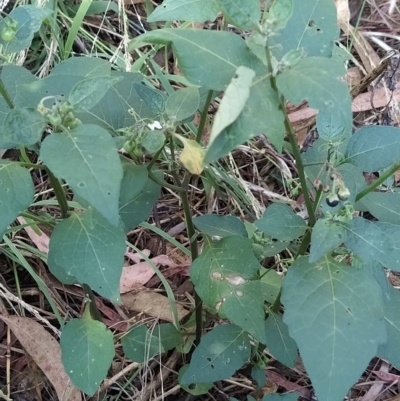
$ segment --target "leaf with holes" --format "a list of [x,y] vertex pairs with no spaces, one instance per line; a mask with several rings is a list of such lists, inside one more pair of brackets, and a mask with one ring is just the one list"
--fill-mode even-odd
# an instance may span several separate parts
[[78,111],[88,111],[98,103],[106,94],[110,88],[123,79],[121,76],[105,76],[101,77],[95,76],[97,77],[91,77],[77,83],[72,89],[69,95],[68,100],[73,107]]
[[57,178],[64,179],[76,194],[84,199],[106,217],[111,224],[119,225],[118,201],[120,189],[120,184],[123,174],[120,159],[113,140],[107,131],[95,125],[82,125],[74,129],[58,134],[52,134],[43,141],[40,154],[40,158],[50,169]]
[[93,396],[106,376],[115,354],[112,332],[101,322],[91,319],[90,315],[87,308],[82,319],[74,319],[69,321],[63,328],[60,342],[62,353],[62,360],[67,373],[74,385],[90,396]]
[[3,131],[0,140],[0,147],[6,149],[21,146],[28,146],[36,143],[40,140],[47,125],[47,122],[43,116],[35,109],[23,108],[13,108],[7,115],[4,120]]
[[265,324],[266,326],[266,346],[274,357],[276,359],[283,364],[289,367],[294,367],[298,357],[298,351],[296,343],[290,336],[286,324],[282,320],[282,316],[271,311]]
[[17,218],[19,213],[27,209],[33,201],[34,195],[34,186],[29,171],[15,163],[2,160],[0,163],[0,238],[2,238],[4,233],[8,226],[10,224]]
[[209,20],[214,21],[219,10],[218,4],[217,0],[164,0],[162,4],[157,7],[147,18],[148,22],[181,20],[191,22],[203,22]]
[[289,241],[297,238],[304,234],[307,227],[306,223],[300,216],[296,215],[290,207],[284,204],[280,204],[276,203],[269,206],[264,213],[262,218],[255,222],[255,226],[261,231],[273,238],[284,241]]
[[194,218],[193,222],[196,228],[203,233],[209,236],[215,236],[223,238],[230,236],[239,235],[243,237],[247,237],[247,232],[245,227],[242,221],[234,216],[227,216],[212,214],[208,214],[200,216]]
[[[298,1],[294,0],[292,13],[284,28],[277,32],[278,33],[270,38],[270,47],[275,57],[279,60],[287,53],[291,50],[303,49],[308,57],[316,56],[331,57],[334,43],[339,37],[340,33],[337,22],[337,16],[335,4],[332,0],[306,0]],[[277,1],[276,4],[282,1]]]
[[260,342],[265,344],[264,304],[261,287],[257,274],[260,266],[251,249],[252,241],[241,236],[231,236],[214,243],[210,238],[206,236],[203,252],[192,264],[190,268],[190,276],[197,292],[205,304],[219,313],[221,317],[228,318],[235,324],[246,330]]
[[203,336],[199,345],[194,352],[188,369],[181,378],[181,383],[186,385],[194,383],[207,383],[229,378],[241,367],[245,364],[250,355],[250,342],[247,333],[242,329],[232,324],[226,324],[215,327]]
[[372,125],[358,129],[352,136],[349,141],[345,152],[346,162],[356,165],[361,170],[367,172],[375,172],[386,168],[400,160],[400,129],[396,127]]
[[82,214],[73,213],[70,217],[59,223],[55,228],[50,239],[48,261],[51,272],[57,277],[65,275],[74,277],[81,283],[85,283],[101,295],[119,303],[120,299],[119,288],[121,274],[124,261],[124,254],[126,249],[124,233],[122,227],[111,225],[102,215],[90,208],[86,213]]
[[282,302],[285,307],[284,322],[289,326],[289,334],[297,343],[302,359],[319,399],[327,401],[338,401],[343,399],[353,384],[358,380],[370,361],[376,354],[379,345],[387,340],[383,319],[384,314],[382,297],[380,288],[367,269],[358,269],[336,261],[328,256],[316,263],[310,263],[307,257],[299,257],[289,269],[284,281],[282,292]]
[[346,72],[342,63],[333,59],[318,57],[308,57],[300,60],[293,66],[284,70],[277,78],[277,85],[280,92],[290,101],[295,104],[299,104],[302,100],[307,100],[310,107],[317,109],[327,115],[331,114],[336,116],[336,125],[340,125],[343,137],[351,132],[352,126],[351,99],[349,89],[346,83],[340,80],[340,77],[344,76]]

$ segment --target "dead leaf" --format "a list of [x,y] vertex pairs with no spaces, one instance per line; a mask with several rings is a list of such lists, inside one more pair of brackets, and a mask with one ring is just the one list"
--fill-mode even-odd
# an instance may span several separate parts
[[[31,227],[28,226],[23,228],[25,230],[29,237],[36,246],[38,250],[46,254],[48,254],[49,248],[49,237],[45,234],[36,226],[35,230]],[[22,217],[18,217],[18,221],[22,224],[27,224],[27,221]]]
[[380,379],[386,382],[392,383],[396,383],[400,380],[400,376],[390,373],[382,371],[372,371],[373,375],[374,374]]
[[199,143],[194,140],[188,139],[178,134],[173,135],[183,143],[184,147],[180,155],[179,156],[179,160],[182,164],[191,174],[199,176],[203,171],[205,166],[204,161],[205,151]]
[[65,370],[61,360],[61,351],[59,343],[38,323],[32,319],[24,317],[0,315],[0,318],[8,325],[23,347],[47,377],[54,387],[58,397],[59,401],[82,401],[81,392],[72,384]]
[[[152,278],[155,272],[152,266],[148,263],[144,261],[133,265],[125,266],[123,268],[120,280],[120,293],[123,294],[143,286]],[[175,266],[174,262],[166,255],[158,255],[150,260],[156,265]]]
[[267,369],[266,372],[267,377],[274,381],[277,385],[284,388],[289,391],[299,391],[303,398],[308,399],[310,399],[310,390],[286,379],[277,372],[276,371],[271,369]]
[[[121,296],[123,305],[129,310],[132,311],[146,314],[169,322],[173,322],[173,317],[170,305],[169,299],[165,296],[154,291],[140,290],[142,291],[136,293],[130,292]],[[179,321],[189,314],[189,311],[185,309],[181,304],[177,304],[178,317]]]

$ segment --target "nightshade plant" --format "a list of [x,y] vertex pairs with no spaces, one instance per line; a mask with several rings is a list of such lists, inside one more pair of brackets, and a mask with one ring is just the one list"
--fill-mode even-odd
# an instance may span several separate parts
[[[189,271],[196,290],[195,318],[185,323],[161,324],[151,331],[144,325],[135,327],[120,339],[126,356],[139,363],[174,348],[188,353],[188,327],[196,321],[196,346],[189,365],[183,366],[178,377],[182,387],[196,395],[206,392],[216,380],[227,379],[245,364],[252,364],[252,375],[260,387],[265,382],[266,348],[280,362],[293,368],[299,352],[320,401],[341,401],[373,357],[379,356],[400,369],[400,294],[387,282],[386,269],[400,272],[400,193],[386,181],[400,168],[400,129],[386,126],[366,126],[352,134],[351,96],[343,77],[346,71],[338,40],[335,5],[332,0],[269,0],[263,13],[257,0],[193,0],[189,6],[178,0],[166,0],[149,17],[150,22],[179,19],[187,21],[213,20],[220,10],[229,24],[246,31],[246,39],[230,31],[198,30],[182,26],[151,31],[130,42],[130,51],[145,46],[171,46],[183,75],[184,88],[174,91],[167,78],[156,70],[164,91],[156,90],[143,74],[113,71],[109,62],[94,58],[71,58],[56,66],[46,79],[38,79],[21,66],[3,65],[1,72],[0,120],[3,127],[0,148],[20,148],[21,161],[0,161],[0,229],[3,234],[21,212],[32,224],[47,224],[53,227],[47,263],[51,272],[65,284],[81,283],[90,297],[93,291],[119,304],[119,281],[125,250],[125,235],[149,215],[162,185],[176,191],[182,199],[193,262]],[[278,202],[269,205],[261,219],[245,224],[235,217],[211,215],[192,218],[187,190],[192,174],[205,178],[215,162],[244,142],[263,133],[278,151],[288,146],[295,159],[308,216],[305,221],[289,206]],[[63,362],[72,382],[89,395],[93,395],[106,375],[114,355],[113,334],[96,317],[96,310],[90,301],[82,319],[71,319],[64,327],[61,339]],[[286,101],[297,104],[304,100],[319,112],[316,121],[319,137],[311,149],[301,154],[286,109]],[[51,182],[61,213],[48,220],[25,209],[42,204],[35,197],[30,171],[42,169]],[[15,52],[30,44],[20,43],[19,14],[2,21],[2,40]],[[294,255],[284,278],[259,263],[287,249]],[[206,149],[200,142],[211,99],[223,92]],[[226,321],[202,336],[203,308]],[[199,111],[202,118],[194,140],[183,135],[179,127],[190,126],[194,114]],[[174,184],[165,181],[163,171],[156,168],[160,156],[168,156]],[[33,15],[32,8],[20,8],[37,23],[29,25],[31,37],[46,16],[46,12]],[[362,172],[380,172],[379,179],[367,186]],[[198,255],[198,233],[204,240],[203,252]],[[366,210],[374,217],[372,221],[361,216]],[[144,154],[152,160],[144,165]]]

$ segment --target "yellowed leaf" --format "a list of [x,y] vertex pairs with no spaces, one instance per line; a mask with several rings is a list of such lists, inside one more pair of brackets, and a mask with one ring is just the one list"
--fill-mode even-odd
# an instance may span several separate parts
[[196,175],[200,175],[204,169],[204,160],[205,152],[201,145],[194,140],[188,139],[178,134],[174,134],[175,138],[176,137],[183,143],[184,147],[179,157],[179,159],[183,166],[192,174]]

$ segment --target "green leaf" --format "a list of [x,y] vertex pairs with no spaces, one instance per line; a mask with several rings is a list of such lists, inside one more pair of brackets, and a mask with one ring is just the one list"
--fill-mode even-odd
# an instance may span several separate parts
[[389,222],[395,224],[400,224],[400,192],[371,192],[363,198],[361,202],[364,207],[376,218],[381,221]]
[[0,44],[4,46],[2,50],[3,54],[17,53],[30,47],[34,33],[38,31],[44,19],[51,15],[52,11],[48,8],[31,5],[20,5],[13,9],[7,17],[3,18],[0,22],[0,32],[5,29],[10,18],[17,22],[17,30],[14,39],[8,42],[3,40],[3,39],[0,35]]
[[[255,66],[260,66],[259,62],[256,57],[249,52],[245,42],[240,36],[231,32],[206,30],[180,29],[172,29],[168,28],[149,32],[140,36],[138,40],[145,43],[170,44],[177,56],[179,66],[186,79],[195,85],[199,85],[208,89],[224,90],[240,65],[255,70]],[[134,40],[132,44],[137,45]],[[207,68],[203,68],[206,64]]]
[[3,130],[0,140],[0,148],[7,149],[17,147],[21,145],[26,146],[32,145],[38,142],[41,138],[46,127],[47,123],[43,116],[35,109],[21,108],[13,108],[7,115],[4,121]]
[[133,87],[136,92],[140,98],[146,105],[149,109],[157,115],[161,114],[165,108],[165,102],[163,94],[159,91],[155,89],[149,87],[144,84],[133,82]]
[[307,227],[305,221],[292,210],[288,205],[275,203],[269,206],[264,213],[262,218],[258,220],[254,223],[258,229],[273,238],[284,241],[289,241],[297,238],[304,234]]
[[167,99],[165,106],[165,111],[169,118],[174,122],[181,121],[193,116],[196,112],[199,107],[200,97],[199,90],[195,87],[188,87],[190,88],[179,89],[171,94]]
[[209,236],[214,236],[223,238],[237,235],[247,238],[247,233],[246,228],[241,220],[234,216],[227,216],[212,214],[208,214],[193,218],[193,222],[196,228],[201,232]]
[[297,361],[298,355],[298,351],[296,343],[289,335],[288,327],[286,325],[282,320],[282,316],[271,311],[265,324],[266,326],[266,346],[274,357],[276,359],[283,364],[289,367],[294,367]]
[[189,385],[183,384],[181,380],[183,376],[189,368],[189,364],[186,364],[179,370],[178,381],[183,390],[195,396],[205,394],[213,387],[213,382],[209,383],[193,383]]
[[365,172],[372,172],[382,170],[400,160],[400,129],[395,127],[387,126],[370,125],[359,129],[350,139],[347,145],[345,156],[347,158],[346,162],[350,163],[355,165]]
[[238,236],[231,236],[214,243],[206,236],[203,252],[192,264],[190,268],[190,276],[198,294],[206,305],[216,310],[223,317],[246,330],[260,342],[265,343],[264,311],[261,286],[257,276],[260,266],[251,249],[251,240]]
[[307,100],[310,107],[315,108],[327,115],[331,114],[335,116],[337,124],[343,127],[343,137],[352,131],[352,124],[351,99],[348,86],[345,82],[339,80],[340,77],[345,75],[345,70],[343,64],[332,59],[317,57],[310,57],[299,60],[297,64],[292,67],[285,70],[277,76],[277,85],[280,92],[290,101],[295,104],[299,104],[302,100]]
[[148,22],[181,20],[191,22],[203,22],[209,20],[214,21],[219,10],[218,4],[216,0],[164,0],[162,4],[157,7],[150,15],[147,19]]
[[289,269],[283,285],[282,302],[285,308],[284,322],[289,326],[289,334],[297,343],[305,367],[309,375],[318,398],[325,401],[338,401],[343,400],[351,386],[358,380],[370,361],[376,354],[378,346],[386,340],[383,318],[383,303],[380,288],[367,269],[357,269],[346,264],[337,262],[328,256],[316,263],[310,263],[306,257],[298,258]]
[[145,362],[152,358],[156,355],[171,350],[180,344],[183,339],[182,335],[170,322],[165,324],[159,324],[150,329],[143,325],[138,326],[129,331],[121,340],[124,352],[126,356],[136,362]]
[[101,322],[92,319],[88,316],[84,316],[83,319],[74,319],[68,322],[63,328],[60,343],[62,354],[62,361],[66,371],[73,384],[88,395],[93,396],[99,387],[101,383],[106,377],[115,354],[112,332]]
[[47,165],[57,178],[64,179],[76,194],[84,199],[106,217],[111,224],[119,225],[118,201],[120,189],[120,184],[123,174],[120,160],[112,137],[103,129],[95,125],[81,125],[73,130],[48,136],[42,143],[40,158]]
[[298,399],[301,395],[299,392],[291,392],[293,393],[277,394],[267,394],[263,396],[262,401],[297,401]]
[[400,317],[399,313],[400,303],[400,294],[399,290],[395,289],[389,284],[389,297],[384,300],[384,308],[385,314],[384,318],[387,334],[387,342],[379,347],[378,352],[378,356],[386,360],[397,368],[400,367]]
[[343,122],[341,119],[337,119],[335,114],[323,111],[318,113],[316,121],[317,128],[319,136],[324,139],[328,141],[337,142],[341,140],[346,134],[346,128],[343,124]]
[[[4,65],[0,72],[1,78],[6,89],[11,99],[14,103],[16,108],[20,106],[16,101],[16,94],[18,86],[36,81],[38,79],[36,77],[23,67],[12,65]],[[2,96],[0,96],[0,127],[4,126],[2,125],[5,118],[11,109],[9,107]]]
[[123,78],[119,76],[105,76],[101,77],[95,76],[97,77],[91,77],[77,83],[72,89],[69,95],[68,99],[71,104],[76,110],[81,111],[88,111],[98,103],[106,94],[108,90],[118,82],[122,81]]
[[252,378],[257,384],[256,390],[260,390],[265,386],[266,382],[266,375],[265,368],[262,368],[257,366],[253,366],[252,368],[251,375]]
[[148,130],[150,131],[146,132],[140,143],[141,146],[147,153],[151,155],[157,152],[158,150],[162,148],[165,142],[165,135],[162,131],[158,130]]
[[250,95],[250,89],[255,73],[254,71],[246,67],[241,66],[237,69],[235,74],[225,91],[223,98],[217,111],[211,131],[209,143],[208,147],[211,147],[213,143],[220,133],[237,119],[241,113]]
[[210,163],[227,154],[235,148],[253,137],[262,133],[265,134],[278,151],[281,151],[285,132],[283,114],[279,107],[279,98],[276,92],[271,86],[268,76],[254,79],[250,91],[250,95],[239,117],[230,125],[221,132],[207,149],[206,158],[206,163]]
[[269,269],[261,268],[260,274],[262,275],[261,280],[261,288],[264,300],[271,304],[273,304],[278,296],[280,292],[283,280],[282,276],[280,276],[274,269]]
[[124,175],[121,184],[121,188],[119,200],[119,211],[121,219],[124,223],[126,232],[127,232],[135,228],[143,221],[147,220],[151,213],[152,209],[160,194],[160,186],[150,179],[148,177],[147,167],[143,166],[138,166],[131,163],[124,163],[123,166]]
[[258,26],[261,17],[260,2],[257,0],[241,0],[240,2],[233,0],[217,0],[223,13],[227,18],[231,22],[237,27],[245,30],[252,29]]
[[293,0],[278,0],[274,1],[270,8],[269,13],[269,18],[267,19],[274,21],[275,26],[279,29],[281,29],[285,27],[289,19],[293,13]]
[[193,353],[189,368],[181,378],[181,384],[202,383],[207,383],[229,378],[241,367],[245,364],[250,355],[250,342],[247,333],[240,328],[232,324],[226,324],[215,327],[202,337],[200,344]]
[[54,67],[51,71],[51,76],[61,75],[62,76],[75,76],[88,78],[93,77],[100,77],[109,76],[111,72],[111,63],[108,61],[100,58],[92,57],[80,56],[82,57],[72,57],[54,66]]
[[74,213],[68,218],[58,224],[51,235],[49,248],[48,263],[51,272],[57,277],[64,275],[75,277],[81,283],[85,283],[101,295],[119,303],[120,299],[119,288],[121,274],[124,261],[125,245],[125,236],[122,227],[112,225],[101,215],[91,208],[85,214]]
[[[396,243],[393,237],[394,233],[386,232],[383,226],[359,217],[354,217],[352,221],[344,226],[347,231],[347,237],[344,243],[348,249],[355,253],[366,263],[373,261],[379,262],[386,267],[393,270],[400,271],[400,259],[399,257],[400,245]],[[400,227],[395,225],[389,225],[398,229],[394,232],[400,233]]]
[[160,340],[156,333],[152,333],[144,324],[139,326],[135,327],[126,334],[121,340],[122,345],[124,352],[127,357],[133,361],[141,363],[147,361],[152,358],[156,355],[163,352],[163,348],[160,342]]
[[346,241],[347,235],[347,231],[343,224],[327,219],[319,219],[314,226],[312,231],[311,242],[311,246],[309,258],[310,263],[316,262],[322,257],[336,248]]
[[289,51],[303,48],[308,57],[316,56],[331,57],[334,43],[339,37],[340,32],[337,23],[337,14],[335,5],[332,0],[305,0],[303,1],[293,1],[293,10],[291,16],[287,22],[284,29],[282,29],[274,36],[270,37],[270,47],[273,51],[274,56],[279,60]]
[[18,216],[20,212],[25,210],[30,206],[33,201],[34,195],[34,186],[29,171],[15,163],[2,160],[0,162],[0,238],[2,238],[5,230]]

